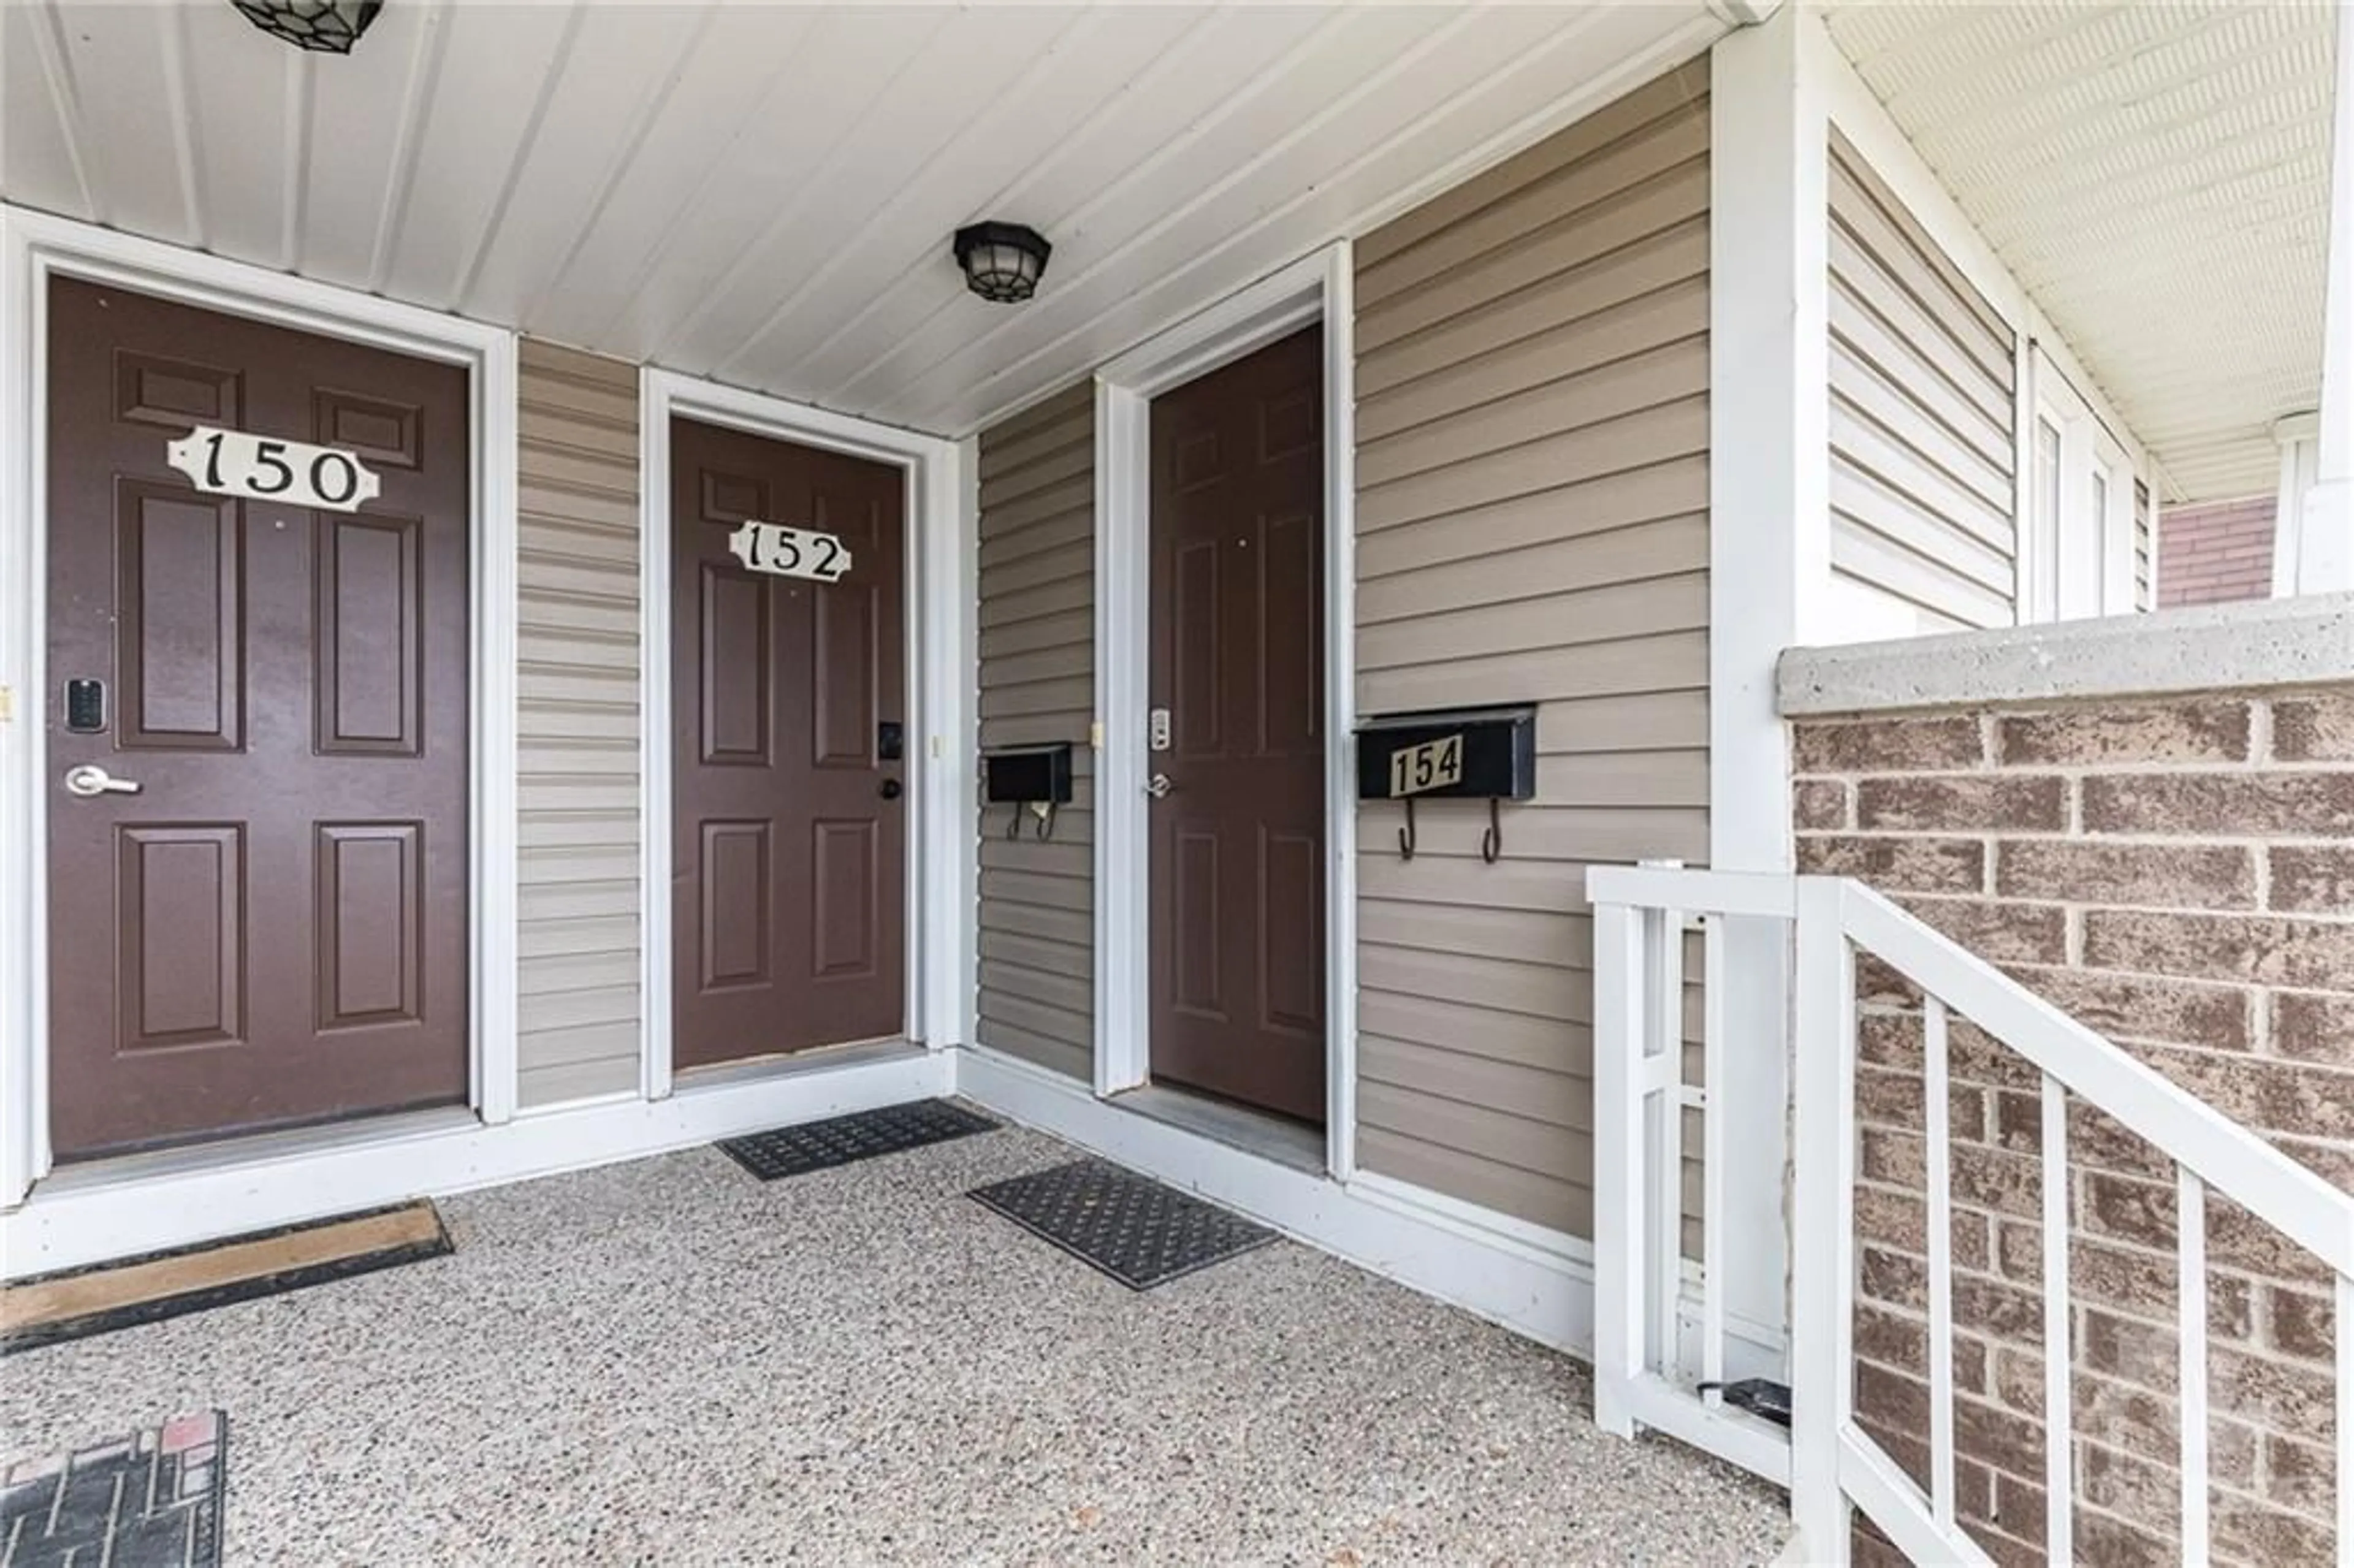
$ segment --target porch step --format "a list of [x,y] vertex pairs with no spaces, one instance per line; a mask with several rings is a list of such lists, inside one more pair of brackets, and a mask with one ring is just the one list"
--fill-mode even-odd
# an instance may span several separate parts
[[87,1268],[20,1280],[0,1288],[0,1355],[288,1291],[451,1253],[453,1248],[431,1202],[421,1202],[240,1236]]

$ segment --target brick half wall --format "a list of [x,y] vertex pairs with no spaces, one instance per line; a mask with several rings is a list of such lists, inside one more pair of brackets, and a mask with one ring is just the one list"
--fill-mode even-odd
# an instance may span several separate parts
[[[1960,705],[1794,720],[1794,807],[1799,869],[1865,881],[2336,1183],[2354,1182],[2354,681],[2273,690]],[[2103,1564],[2178,1560],[2175,1191],[2171,1164],[2080,1101],[2070,1104],[2075,1553]],[[2039,1077],[2022,1061],[1958,1020],[1952,1039],[1958,1494],[1964,1519],[1999,1562],[2040,1563],[2045,1527]],[[2235,1206],[2210,1197],[2211,1504],[2216,1560],[2253,1563],[2327,1561],[2333,1552],[2333,1345],[2328,1281],[2310,1260]],[[1857,1389],[1862,1422],[1920,1481],[1927,1476],[1925,1181],[1919,1000],[1903,981],[1865,963],[1859,1075]]]

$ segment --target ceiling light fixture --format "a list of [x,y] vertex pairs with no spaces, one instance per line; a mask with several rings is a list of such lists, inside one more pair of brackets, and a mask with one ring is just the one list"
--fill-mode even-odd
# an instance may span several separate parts
[[383,0],[231,0],[231,4],[260,30],[304,50],[348,54],[382,7]]
[[1050,244],[1035,230],[1021,225],[990,221],[961,228],[954,235],[953,251],[972,292],[993,302],[1019,302],[1032,298],[1052,249]]

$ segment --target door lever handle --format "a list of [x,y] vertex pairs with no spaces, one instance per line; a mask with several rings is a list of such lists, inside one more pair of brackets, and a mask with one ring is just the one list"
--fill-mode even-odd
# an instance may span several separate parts
[[1173,787],[1172,781],[1164,773],[1154,773],[1143,787],[1146,793],[1154,800],[1165,798]]
[[69,793],[80,798],[89,798],[106,793],[135,794],[141,792],[142,785],[134,780],[112,778],[102,767],[87,763],[72,768],[65,774],[64,784]]

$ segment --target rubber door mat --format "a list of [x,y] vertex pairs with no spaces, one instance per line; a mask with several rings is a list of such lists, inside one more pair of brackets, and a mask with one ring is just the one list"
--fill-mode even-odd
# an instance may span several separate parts
[[211,1410],[174,1418],[159,1426],[66,1452],[8,1463],[0,1488],[0,1538],[11,1564],[67,1564],[112,1568],[213,1568],[219,1563],[226,1463],[226,1414]]
[[995,1129],[999,1123],[949,1101],[935,1099],[894,1106],[721,1140],[716,1146],[758,1179],[772,1181]]
[[449,1254],[453,1249],[431,1203],[420,1202],[10,1283],[0,1290],[0,1355],[154,1321]]
[[1131,1288],[1143,1290],[1275,1241],[1276,1234],[1213,1205],[1104,1160],[1088,1158],[974,1189],[969,1196]]

